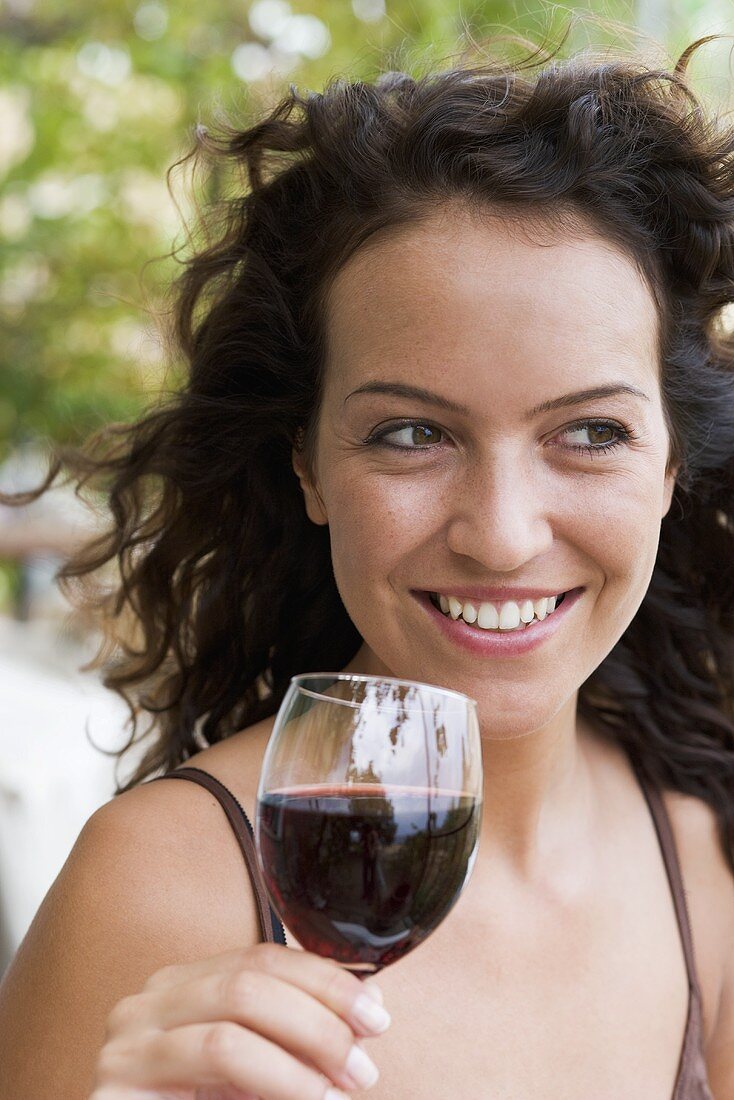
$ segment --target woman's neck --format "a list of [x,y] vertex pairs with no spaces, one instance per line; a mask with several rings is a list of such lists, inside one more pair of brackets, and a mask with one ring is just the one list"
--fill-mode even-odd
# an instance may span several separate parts
[[[487,730],[482,730],[484,804],[479,859],[479,865],[501,866],[518,878],[531,879],[541,876],[547,863],[562,852],[576,849],[591,836],[596,805],[594,785],[593,750],[599,739],[577,719],[577,695],[573,696],[546,726],[513,738],[498,740]],[[378,664],[365,644],[342,671],[379,675]]]
[[594,819],[594,772],[591,765],[588,739],[577,731],[574,702],[569,713],[559,712],[548,726],[511,740],[494,740],[488,736],[483,736],[484,806],[481,846],[484,860],[490,859],[508,865],[522,878],[533,878],[554,855],[573,848],[589,835]]

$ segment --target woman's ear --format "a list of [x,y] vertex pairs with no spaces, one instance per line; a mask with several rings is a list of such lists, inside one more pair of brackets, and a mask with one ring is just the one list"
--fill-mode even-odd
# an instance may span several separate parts
[[667,514],[670,508],[677,478],[681,466],[677,463],[666,472],[664,481],[663,498],[663,505],[661,515],[661,519]]
[[[294,445],[292,449],[292,465],[301,486],[303,492],[306,511],[308,518],[317,525],[328,525],[328,518],[323,500],[317,487],[309,476],[302,451],[298,449],[298,445]],[[297,435],[297,444],[303,436]]]

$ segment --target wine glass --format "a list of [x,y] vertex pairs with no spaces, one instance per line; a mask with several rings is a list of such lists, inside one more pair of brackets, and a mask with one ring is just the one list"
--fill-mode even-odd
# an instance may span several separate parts
[[449,913],[469,879],[476,858],[482,807],[481,741],[475,701],[458,692],[423,683],[349,673],[309,673],[293,677],[279,710],[264,757],[257,797],[256,843],[260,865],[273,907],[304,948],[333,959],[363,978],[398,960],[422,942]]

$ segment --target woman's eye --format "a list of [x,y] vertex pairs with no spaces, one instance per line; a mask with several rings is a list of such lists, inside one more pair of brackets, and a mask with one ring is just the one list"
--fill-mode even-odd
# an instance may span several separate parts
[[[379,444],[396,449],[406,451],[411,450],[426,449],[438,442],[442,436],[441,430],[428,424],[419,422],[384,428],[373,434],[364,442],[370,445]],[[396,441],[388,443],[388,438]]]
[[570,443],[570,449],[592,455],[607,452],[633,439],[633,433],[628,429],[614,423],[604,422],[586,421],[571,426],[563,431],[561,435],[567,437],[571,436],[586,437],[587,442]]

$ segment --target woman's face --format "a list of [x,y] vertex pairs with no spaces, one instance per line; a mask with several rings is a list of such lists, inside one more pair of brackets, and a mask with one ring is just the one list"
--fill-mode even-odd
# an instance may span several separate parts
[[[675,470],[666,475],[668,443],[657,373],[657,317],[652,295],[632,262],[597,236],[521,235],[499,217],[480,220],[453,206],[414,226],[373,239],[348,261],[332,286],[327,313],[329,351],[313,481],[309,482],[296,452],[293,464],[302,481],[309,518],[329,526],[335,580],[344,604],[365,643],[358,660],[361,670],[448,686],[474,697],[495,738],[514,737],[542,727],[573,704],[578,689],[618,641],[643,600],[653,570],[662,519],[670,506]],[[531,649],[520,653],[473,644],[478,628],[443,619],[426,595],[487,588],[525,587],[547,595],[583,588],[577,599],[559,607],[554,629]],[[604,386],[636,389],[571,401],[571,394]],[[379,390],[384,385],[419,387],[426,395],[404,396]],[[532,411],[544,402],[557,402],[556,407]]]

